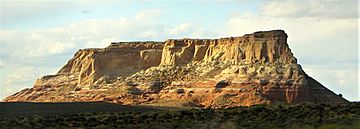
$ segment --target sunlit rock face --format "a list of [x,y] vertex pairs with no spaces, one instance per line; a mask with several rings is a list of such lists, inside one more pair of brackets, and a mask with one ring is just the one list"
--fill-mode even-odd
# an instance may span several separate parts
[[98,79],[103,76],[118,77],[123,77],[131,75],[139,71],[155,66],[159,66],[162,53],[163,43],[161,42],[120,42],[118,43],[112,43],[109,47],[102,49],[87,49],[79,50],[74,56],[58,73],[59,74],[71,75],[72,74],[78,74],[78,84],[87,84],[91,85]]
[[83,101],[105,101],[127,105],[146,105],[188,107],[202,107],[223,108],[237,106],[247,106],[256,104],[293,103],[307,102],[320,103],[344,103],[348,101],[334,93],[306,74],[296,60],[287,43],[287,34],[282,30],[256,32],[239,37],[232,37],[216,39],[169,39],[164,42],[116,42],[105,48],[99,49],[80,49],[57,74],[45,76],[36,81],[33,88],[25,89],[4,99],[4,101],[29,101],[52,102]]
[[296,59],[291,52],[291,51],[286,42],[287,36],[281,29],[276,31],[264,32],[256,32],[252,34],[248,34],[241,37],[235,37],[216,39],[172,39],[166,40],[165,45],[163,50],[163,54],[161,64],[164,65],[175,65],[192,63],[198,61],[203,61],[207,62],[216,61],[227,61],[233,64],[250,64],[258,62],[263,63],[281,63],[283,64],[296,63]]

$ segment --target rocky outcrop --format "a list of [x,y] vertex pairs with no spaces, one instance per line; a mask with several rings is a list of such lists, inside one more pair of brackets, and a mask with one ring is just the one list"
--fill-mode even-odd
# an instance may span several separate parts
[[237,106],[247,106],[257,104],[271,104],[280,102],[291,103],[311,102],[316,103],[346,103],[347,101],[322,85],[304,72],[291,51],[287,43],[287,34],[281,30],[255,32],[239,37],[233,37],[217,39],[170,39],[163,42],[121,42],[113,43],[108,47],[101,49],[87,49],[79,50],[69,62],[55,75],[44,76],[35,82],[34,87],[26,89],[4,99],[4,101],[49,101],[53,102],[80,101],[107,101],[120,104],[168,106],[188,106],[221,108]]
[[87,49],[79,50],[74,56],[57,74],[64,75],[78,75],[78,84],[85,84],[89,85],[93,84],[96,80],[103,76],[118,77],[125,77],[144,69],[155,66],[159,65],[162,53],[163,44],[160,42],[136,42],[128,43],[121,42],[117,43],[113,43],[108,47],[104,49]]
[[241,37],[235,37],[216,39],[172,39],[166,40],[161,63],[163,65],[186,64],[191,63],[197,61],[228,61],[234,64],[249,64],[258,62],[265,63],[265,62],[272,63],[280,63],[285,64],[292,63],[296,63],[296,59],[291,52],[291,51],[286,42],[287,36],[285,32],[281,30],[277,30],[269,32],[256,32],[252,34],[245,35]]

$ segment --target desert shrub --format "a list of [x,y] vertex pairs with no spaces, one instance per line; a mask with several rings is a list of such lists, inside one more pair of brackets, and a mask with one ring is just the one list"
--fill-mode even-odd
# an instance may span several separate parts
[[137,89],[139,88],[133,87],[127,87],[126,90],[127,93],[132,94],[138,94],[136,95],[141,94],[141,90]]
[[222,80],[218,82],[217,83],[215,87],[218,88],[223,88],[229,85],[230,83],[231,82],[224,80]]
[[59,128],[87,128],[91,127],[100,128],[169,128],[230,128],[234,127],[241,128],[324,128],[353,128],[360,127],[358,119],[360,119],[360,104],[355,103],[347,104],[325,104],[319,105],[304,103],[306,104],[290,105],[283,105],[279,104],[275,105],[256,105],[248,107],[237,107],[226,109],[204,109],[164,110],[159,110],[143,112],[138,111],[116,112],[79,113],[74,114],[70,114],[42,116],[34,116],[7,118],[0,117],[0,128],[7,128],[11,127],[20,128],[46,128],[50,127]]

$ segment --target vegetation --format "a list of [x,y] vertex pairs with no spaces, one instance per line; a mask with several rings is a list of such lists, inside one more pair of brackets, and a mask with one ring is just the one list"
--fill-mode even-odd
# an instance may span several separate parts
[[257,128],[264,128],[268,129],[273,128],[285,128],[308,129],[318,128],[323,129],[333,129],[337,128],[350,129],[356,128],[360,129],[360,103],[338,104],[320,104],[320,105],[305,103],[306,104],[290,105],[279,104],[277,105],[257,105],[249,107],[238,107],[226,109],[195,109],[163,110],[141,111],[102,112],[86,113],[55,114],[49,115],[20,116],[12,118],[0,116],[0,128],[72,128],[86,128],[90,127],[95,128],[102,128],[106,129],[111,128],[164,128],[168,129],[177,128],[195,128],[199,129],[216,128],[223,128],[227,129],[238,128],[246,128],[250,129]]

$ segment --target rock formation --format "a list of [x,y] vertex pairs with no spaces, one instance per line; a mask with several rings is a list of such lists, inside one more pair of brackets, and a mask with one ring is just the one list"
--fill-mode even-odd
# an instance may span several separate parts
[[118,77],[123,77],[128,76],[138,71],[159,65],[162,53],[163,44],[160,42],[139,42],[127,43],[122,42],[118,43],[113,43],[108,47],[104,49],[89,49],[79,50],[75,55],[58,73],[60,75],[78,75],[78,84],[90,85],[92,84],[101,77],[105,76]]
[[87,49],[79,50],[69,62],[55,75],[45,76],[37,80],[32,88],[25,89],[4,99],[8,102],[13,101],[62,102],[75,101],[107,101],[120,104],[169,106],[206,107],[220,108],[238,106],[247,106],[257,104],[272,104],[280,102],[291,103],[311,102],[316,103],[344,103],[348,101],[334,93],[306,74],[302,69],[293,55],[287,43],[287,34],[281,30],[261,31],[239,37],[234,37],[215,39],[170,39],[163,42],[116,42],[103,49]]

